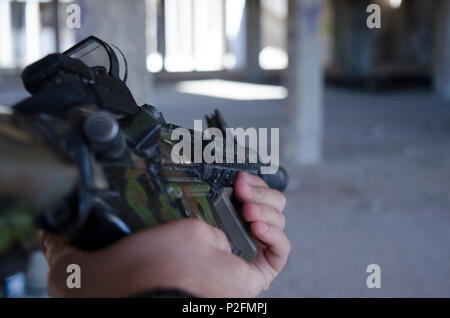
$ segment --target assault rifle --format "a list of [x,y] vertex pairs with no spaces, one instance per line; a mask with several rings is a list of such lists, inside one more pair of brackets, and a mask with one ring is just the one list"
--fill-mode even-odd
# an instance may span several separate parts
[[[51,54],[29,66],[22,73],[23,84],[32,96],[15,105],[12,115],[0,115],[0,170],[2,177],[0,184],[0,256],[17,243],[24,242],[36,226],[46,231],[70,236],[73,245],[88,250],[99,249],[131,233],[160,224],[184,218],[197,218],[222,229],[226,233],[233,252],[249,262],[256,256],[256,247],[245,223],[241,218],[238,205],[234,202],[232,187],[238,172],[243,171],[261,176],[273,188],[283,190],[287,182],[287,174],[281,167],[275,175],[260,175],[262,163],[195,163],[193,159],[181,154],[179,160],[173,160],[172,152],[175,142],[171,139],[172,131],[181,127],[167,122],[156,107],[149,105],[138,106],[126,84],[127,72],[126,59],[119,49],[95,37],[91,36],[63,53]],[[217,110],[214,115],[206,118],[209,126],[225,131],[227,127]],[[242,146],[235,143],[235,150]],[[190,129],[193,139],[195,133]]]

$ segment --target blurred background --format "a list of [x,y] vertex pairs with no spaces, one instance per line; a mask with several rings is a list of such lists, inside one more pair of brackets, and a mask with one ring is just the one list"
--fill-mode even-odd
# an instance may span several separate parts
[[[290,174],[291,181],[287,190],[286,231],[292,243],[292,252],[286,268],[262,297],[450,297],[450,0],[144,0],[0,0],[0,105],[11,106],[27,95],[20,80],[20,73],[24,66],[52,52],[65,50],[91,33],[116,45],[124,52],[129,64],[129,85],[138,102],[156,105],[169,121],[191,127],[194,121],[219,108],[230,127],[252,127],[281,128],[281,162]],[[28,287],[28,296],[46,295],[46,264],[39,253],[34,253],[28,271],[22,276]],[[366,285],[368,264],[378,264],[381,268],[381,289],[369,289]],[[366,22],[371,13],[366,10],[370,4],[379,4],[381,27],[370,29]]]

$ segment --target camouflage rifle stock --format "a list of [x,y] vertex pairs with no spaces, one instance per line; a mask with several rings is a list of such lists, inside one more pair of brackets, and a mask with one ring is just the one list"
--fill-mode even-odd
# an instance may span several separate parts
[[[94,37],[89,37],[62,54],[52,54],[27,67],[22,74],[24,85],[33,96],[14,106],[14,115],[0,118],[0,142],[7,140],[0,157],[2,175],[14,167],[27,169],[18,175],[10,171],[11,180],[0,183],[0,254],[15,242],[15,238],[30,232],[32,218],[40,228],[50,232],[69,235],[74,245],[88,250],[99,249],[135,231],[184,218],[198,218],[225,231],[235,254],[250,262],[256,255],[256,247],[233,202],[232,187],[238,171],[244,171],[257,175],[262,164],[213,164],[186,162],[175,164],[170,157],[174,143],[171,139],[172,131],[179,127],[165,121],[162,115],[155,107],[148,105],[138,106],[125,83],[127,75],[126,60],[118,49]],[[281,169],[278,174],[263,176],[271,186],[283,190],[287,181],[287,174]],[[8,216],[26,215],[21,235],[15,235]],[[225,130],[225,124],[217,111],[214,116],[206,118],[209,126]],[[20,183],[28,183],[32,199],[26,200]],[[38,191],[32,190],[40,181],[42,185]],[[19,142],[20,136],[28,143]]]

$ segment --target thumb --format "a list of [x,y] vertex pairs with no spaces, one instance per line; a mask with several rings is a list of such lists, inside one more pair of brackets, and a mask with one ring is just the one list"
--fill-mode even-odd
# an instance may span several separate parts
[[57,235],[42,231],[39,233],[41,244],[41,248],[44,255],[50,267],[51,267],[60,259],[62,255],[66,255],[68,253],[73,253],[78,251],[70,245],[70,238],[66,236],[62,235]]

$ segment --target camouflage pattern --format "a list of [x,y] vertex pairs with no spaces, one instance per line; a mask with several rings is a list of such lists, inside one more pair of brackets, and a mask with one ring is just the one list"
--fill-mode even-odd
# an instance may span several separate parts
[[[13,245],[29,241],[35,228],[33,223],[35,216],[63,202],[75,187],[81,168],[59,155],[52,145],[34,125],[32,120],[19,115],[0,115],[0,145],[2,152],[0,159],[0,170],[2,177],[0,181],[0,255]],[[157,121],[144,110],[121,128],[130,145],[126,155],[120,160],[109,162],[96,161],[106,179],[109,193],[117,193],[113,196],[101,196],[114,208],[114,212],[133,232],[145,228],[188,217],[200,219],[213,226],[217,226],[214,216],[209,184],[186,172],[161,168],[157,178],[149,173],[148,160],[133,149],[133,139],[136,145]],[[159,136],[160,157],[165,164],[170,164],[171,140],[166,139],[171,128],[165,127],[165,133]],[[78,109],[78,114],[93,112],[92,104]],[[91,189],[93,193],[97,190],[95,186]],[[61,134],[64,128],[56,133]],[[52,121],[53,127],[58,126]]]
[[39,132],[35,130],[25,118],[14,117],[3,113],[0,117],[0,147],[1,151],[0,164],[0,255],[4,253],[9,247],[15,244],[28,244],[33,232],[33,215],[56,205],[74,188],[78,175],[75,165],[60,158],[51,149]]
[[[125,167],[121,161],[118,165],[109,164],[104,166],[104,170],[112,187],[122,194],[123,199],[121,203],[121,216],[133,230],[149,227],[187,217],[197,218],[206,221],[209,225],[217,226],[213,213],[211,203],[209,199],[211,189],[208,183],[202,181],[185,171],[178,171],[170,169],[172,162],[170,154],[173,143],[170,139],[172,126],[168,125],[160,130],[166,132],[159,135],[158,146],[160,152],[157,158],[159,167],[158,177],[151,176],[148,159],[141,155],[136,151],[130,151],[130,160]],[[147,111],[143,110],[122,123],[121,127],[124,135],[131,145],[139,145],[140,150],[145,149],[147,145],[142,141],[159,121]]]

